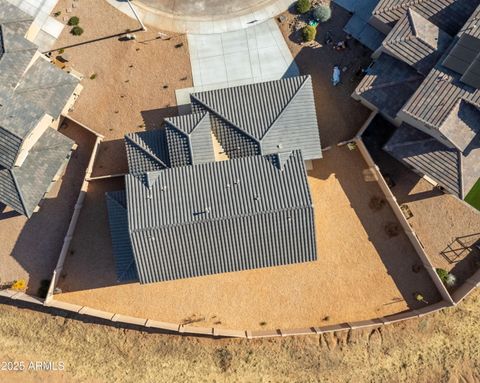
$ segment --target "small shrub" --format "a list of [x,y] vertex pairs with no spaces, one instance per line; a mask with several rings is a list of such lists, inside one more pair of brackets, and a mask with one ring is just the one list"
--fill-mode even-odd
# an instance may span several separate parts
[[21,279],[14,281],[14,282],[11,287],[13,290],[22,291],[26,290],[27,284],[26,286],[26,281],[22,279]]
[[441,280],[447,287],[451,287],[455,285],[456,281],[456,276],[450,273],[446,270],[445,269],[437,268],[436,271]]
[[308,25],[303,28],[302,33],[303,40],[306,42],[312,41],[315,39],[317,30],[316,29],[315,27]]
[[94,80],[97,76],[96,72],[95,74],[94,72],[89,78],[91,79],[89,80]]
[[78,26],[76,26],[72,28],[71,33],[75,36],[79,36],[83,34],[84,30],[80,27]]
[[331,9],[329,6],[325,5],[320,5],[316,7],[315,7],[313,11],[313,17],[320,22],[324,22],[328,21],[331,17]]
[[61,55],[66,51],[62,48],[63,49],[59,49],[58,52],[58,54]]
[[70,18],[67,23],[70,26],[77,26],[79,23],[79,18],[76,16],[74,16]]
[[55,18],[56,17],[57,17],[61,15],[61,11],[58,11],[53,14]]
[[225,348],[221,348],[216,350],[216,355],[218,359],[218,363],[220,368],[223,372],[226,372],[231,366],[232,361],[233,357],[232,353],[227,349]]
[[77,16],[73,16],[67,21],[67,25],[71,26],[75,26],[79,25],[80,20]]
[[386,224],[384,228],[386,233],[388,236],[390,238],[398,236],[400,233],[400,228],[397,224],[393,222],[390,222]]
[[310,0],[298,0],[296,4],[296,8],[298,13],[303,14],[307,12],[311,9],[311,4]]

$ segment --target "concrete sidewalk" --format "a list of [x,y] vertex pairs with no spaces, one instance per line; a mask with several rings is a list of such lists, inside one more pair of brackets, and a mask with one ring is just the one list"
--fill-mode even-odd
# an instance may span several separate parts
[[[273,0],[261,7],[248,7],[240,11],[223,15],[217,14],[195,16],[166,12],[146,6],[139,1],[132,1],[140,18],[144,24],[162,30],[183,33],[204,34],[217,33],[221,33],[248,28],[254,24],[260,23],[269,19],[287,10],[293,2],[292,0]],[[116,0],[105,0],[110,4],[124,13],[134,18],[135,17],[130,7],[126,1]]]

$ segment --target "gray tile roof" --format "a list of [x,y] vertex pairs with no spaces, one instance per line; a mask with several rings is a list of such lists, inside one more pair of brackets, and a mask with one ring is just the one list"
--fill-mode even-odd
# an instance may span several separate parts
[[[33,163],[27,159],[21,168],[13,168],[16,159],[23,142],[46,114],[50,115],[53,119],[57,119],[67,103],[78,84],[79,80],[57,68],[41,57],[36,56],[37,47],[25,38],[25,34],[29,28],[33,19],[19,9],[4,0],[0,0],[0,165],[4,170],[4,178],[8,168],[15,179],[20,179],[29,172],[32,180],[37,180],[42,195],[46,190],[41,190],[41,182],[36,177],[34,170],[27,167]],[[37,203],[36,196],[31,198],[36,201],[29,201],[30,193],[28,189],[25,193],[22,209],[17,202],[17,210],[22,210],[29,214],[30,208],[29,203]],[[37,175],[44,174],[48,176],[40,167]],[[32,152],[28,155],[33,158],[39,155]],[[0,198],[8,199],[12,196],[1,195]],[[64,160],[59,160],[57,170]],[[18,185],[17,189],[22,190],[23,185]],[[48,169],[55,167],[49,163]],[[40,140],[35,147],[39,147]]]
[[59,117],[67,102],[70,98],[80,81],[80,80],[54,66],[46,60],[42,59],[37,59],[24,75],[15,90],[15,93],[28,99],[33,104],[39,107],[55,119]]
[[452,36],[458,33],[471,14],[480,3],[480,0],[380,0],[373,12],[374,16],[384,23],[393,26],[395,22],[402,18],[407,9],[412,9],[420,15],[430,21],[444,31]]
[[463,152],[464,152],[474,139],[480,132],[480,110],[475,106],[465,100],[459,100],[457,104],[452,109],[450,113],[440,127],[440,131],[455,147]]
[[134,258],[133,251],[128,228],[128,221],[126,199],[126,191],[106,192],[106,199],[109,221],[109,225],[112,241],[113,253],[115,261],[117,278],[118,282],[138,281],[138,275]]
[[168,155],[168,150],[165,131],[164,128],[145,132],[130,133],[125,136],[125,142],[127,154],[128,165],[130,173],[135,174],[164,169],[171,166]]
[[427,175],[451,193],[463,199],[464,195],[462,180],[461,154],[458,150],[447,147],[434,138],[419,130],[406,124],[402,124],[395,132],[384,147],[384,150],[400,161],[417,170],[422,174]]
[[425,76],[435,64],[440,56],[450,45],[452,37],[427,20],[410,8],[398,22],[385,39],[382,44],[385,52],[413,67]]
[[215,157],[212,140],[212,132],[210,118],[208,113],[199,113],[195,114],[191,114],[175,117],[165,119],[165,125],[170,162],[172,167],[189,165],[215,161]]
[[5,0],[0,0],[0,24],[4,24],[9,23],[23,21],[33,22],[33,18],[31,16],[24,12],[19,8],[13,5]]
[[30,217],[49,187],[52,180],[69,157],[74,142],[68,138],[51,128],[49,128],[40,138],[31,150],[21,167],[8,168],[0,167],[0,201],[10,206],[20,213]]
[[424,77],[408,65],[386,54],[381,54],[380,56],[367,71],[367,73],[355,90],[356,95],[360,96],[372,104],[381,112],[395,119],[397,114],[414,93],[415,91],[422,82]]
[[287,155],[253,156],[234,160],[173,168],[141,175],[126,175],[126,186],[128,213],[128,224],[140,281],[144,283],[256,268],[316,260],[315,236],[312,203],[303,159],[300,150]]
[[274,81],[247,85],[191,94],[192,105],[194,112],[209,112],[211,116],[212,129],[220,143],[231,159],[256,154],[269,154],[297,149],[301,149],[305,159],[312,159],[321,158],[321,148],[312,84],[310,76],[297,76]]

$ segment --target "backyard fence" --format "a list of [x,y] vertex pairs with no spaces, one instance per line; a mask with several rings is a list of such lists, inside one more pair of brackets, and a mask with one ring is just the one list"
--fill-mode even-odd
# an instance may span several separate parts
[[55,287],[56,287],[62,271],[66,256],[69,250],[71,243],[86,195],[88,188],[89,179],[92,173],[93,168],[96,156],[97,155],[99,146],[103,139],[103,136],[86,127],[82,124],[72,119],[70,119],[79,126],[96,135],[96,139],[88,165],[85,172],[85,176],[78,196],[66,235],[65,235],[63,243],[56,266],[54,270],[45,301],[45,305],[48,305],[53,298]]
[[357,137],[354,141],[362,156],[370,169],[374,174],[379,186],[396,217],[410,241],[421,261],[427,271],[440,294],[445,301],[454,304],[453,300],[445,286],[438,275],[434,267],[426,253],[416,234],[412,229],[405,217],[400,207],[397,202],[396,198],[391,191],[375,163],[370,155],[361,138]]
[[480,286],[480,269],[468,279],[451,294],[447,290],[438,276],[423,247],[402,212],[396,200],[360,137],[353,140],[373,174],[394,213],[417,253],[442,297],[442,301],[417,309],[410,310],[369,320],[357,321],[333,325],[288,329],[260,330],[239,330],[210,327],[203,327],[177,323],[165,322],[144,318],[133,317],[105,311],[61,301],[54,299],[54,290],[61,274],[87,190],[89,181],[94,179],[91,175],[98,149],[103,137],[97,134],[95,143],[80,192],[49,288],[47,296],[45,300],[21,292],[10,290],[0,290],[0,297],[28,303],[34,305],[43,306],[92,318],[97,318],[115,324],[128,325],[148,329],[154,329],[165,332],[189,335],[254,339],[263,338],[305,335],[319,335],[327,333],[357,330],[374,329],[385,325],[422,317],[446,308],[454,306],[460,302],[476,288]]

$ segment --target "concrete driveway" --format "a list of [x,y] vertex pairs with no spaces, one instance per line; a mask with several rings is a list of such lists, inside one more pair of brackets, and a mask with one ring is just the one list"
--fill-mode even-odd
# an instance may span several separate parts
[[177,91],[177,100],[179,104],[189,103],[188,94],[193,91],[201,91],[268,81],[298,75],[299,70],[287,45],[274,19],[241,30],[215,34],[189,34],[188,39],[194,88],[184,89]]

